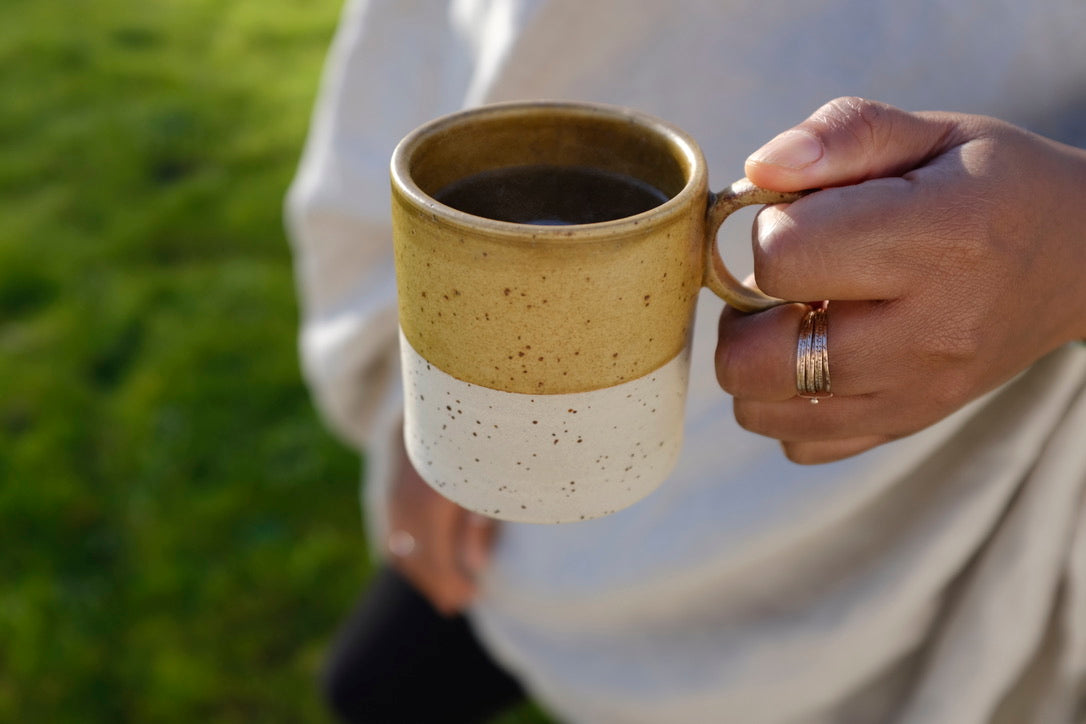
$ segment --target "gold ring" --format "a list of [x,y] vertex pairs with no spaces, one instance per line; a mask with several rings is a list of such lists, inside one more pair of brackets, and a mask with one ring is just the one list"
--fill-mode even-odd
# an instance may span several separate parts
[[820,399],[832,397],[830,381],[828,353],[828,302],[824,302],[808,311],[801,322],[797,344],[796,363],[796,385],[798,397],[810,400],[812,404],[818,404]]

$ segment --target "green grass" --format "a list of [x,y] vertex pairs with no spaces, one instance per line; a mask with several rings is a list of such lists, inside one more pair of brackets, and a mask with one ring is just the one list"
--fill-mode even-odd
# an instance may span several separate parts
[[48,3],[7,0],[0,38],[0,219],[0,607],[0,722],[326,721],[313,684],[327,638],[367,574],[356,499],[358,460],[322,430],[301,382],[295,354],[297,311],[280,209],[305,131],[318,73],[338,12],[338,3],[183,0]]
[[[129,0],[5,0],[0,27],[0,413],[0,722],[328,722],[314,684],[329,637],[369,573],[357,505],[358,456],[331,439],[313,412],[296,358],[297,310],[289,254],[281,220],[282,198],[296,166],[323,61],[339,10],[339,0],[159,0],[151,4]],[[505,717],[505,723],[542,719],[527,708]]]

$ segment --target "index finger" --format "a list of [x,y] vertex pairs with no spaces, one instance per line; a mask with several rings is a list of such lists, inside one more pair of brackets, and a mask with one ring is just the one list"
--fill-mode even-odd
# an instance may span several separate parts
[[759,287],[772,296],[796,301],[841,300],[887,300],[902,297],[912,290],[918,274],[923,274],[932,232],[930,224],[920,223],[916,209],[924,208],[923,192],[911,178],[887,178],[868,181],[853,186],[820,190],[790,204],[764,207],[756,217],[753,234],[755,276]]

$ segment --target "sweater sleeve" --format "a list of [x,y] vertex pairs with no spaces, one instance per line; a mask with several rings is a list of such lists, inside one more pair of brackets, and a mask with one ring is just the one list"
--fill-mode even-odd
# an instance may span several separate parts
[[341,441],[365,455],[363,496],[371,551],[380,554],[379,542],[385,538],[385,503],[395,460],[394,436],[401,434],[402,404],[398,348],[396,293],[389,215],[389,161],[397,141],[424,121],[462,107],[475,65],[472,43],[458,26],[455,0],[448,5],[430,0],[348,0],[326,61],[302,159],[286,198],[285,221],[293,253],[301,316],[299,347],[302,371],[315,405],[325,424]]
[[304,152],[286,201],[286,223],[293,250],[301,310],[300,353],[303,373],[323,420],[340,439],[358,450],[386,445],[385,428],[399,417],[401,402],[398,365],[395,287],[389,220],[388,163],[397,141],[421,122],[459,107],[471,73],[471,55],[452,21],[451,7],[423,0],[351,0],[345,9],[329,53]]

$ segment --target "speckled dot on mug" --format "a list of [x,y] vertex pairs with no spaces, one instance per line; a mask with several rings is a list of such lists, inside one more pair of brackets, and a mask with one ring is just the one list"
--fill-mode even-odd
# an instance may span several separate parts
[[[531,102],[483,107],[433,121],[410,134],[398,145],[392,160],[392,211],[405,391],[405,444],[418,473],[441,493],[465,507],[501,519],[550,523],[582,520],[609,514],[646,496],[667,477],[680,451],[694,306],[702,284],[747,312],[781,302],[741,286],[724,268],[715,245],[716,228],[738,206],[791,199],[739,182],[722,194],[709,195],[704,159],[693,140],[667,123],[629,110],[590,104]],[[602,190],[612,177],[622,183],[615,192]]]

